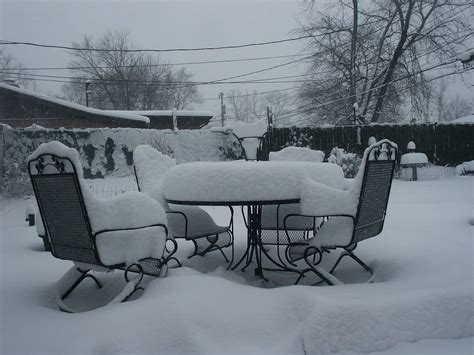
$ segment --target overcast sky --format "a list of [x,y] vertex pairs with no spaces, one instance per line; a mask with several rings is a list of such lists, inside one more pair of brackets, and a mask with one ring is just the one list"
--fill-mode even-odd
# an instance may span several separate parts
[[[126,31],[137,48],[162,49],[166,48],[223,46],[277,40],[297,36],[293,32],[304,18],[304,0],[136,0],[0,0],[0,39],[70,46],[73,41],[80,42],[85,34],[99,37],[109,30]],[[171,63],[234,59],[289,55],[306,53],[305,42],[303,40],[266,46],[214,51],[169,53],[160,54],[162,60]],[[200,65],[186,65],[187,70],[193,74],[196,81],[209,81],[259,70],[291,61],[296,58],[279,58],[266,60]],[[70,58],[69,52],[65,50],[18,46],[5,46],[10,54],[14,55],[25,67],[63,67],[68,65]],[[228,92],[232,89],[239,89],[243,92],[266,91],[293,87],[293,83],[273,84],[234,84],[198,86],[204,102],[193,108],[220,112],[218,96],[221,91]],[[305,67],[300,63],[241,78],[241,80],[249,80],[303,74]],[[474,70],[464,78],[451,86],[451,90],[474,100]],[[61,95],[61,84],[38,82],[37,90],[46,94]],[[70,71],[39,72],[43,74],[69,76]],[[294,90],[287,93],[294,95]]]
[[[162,48],[220,46],[277,40],[296,36],[292,31],[296,29],[304,8],[302,0],[190,0],[186,1],[142,0],[135,1],[101,0],[90,1],[84,0],[38,0],[34,1],[14,0],[0,0],[0,37],[5,40],[34,42],[69,46],[74,41],[79,42],[85,34],[99,36],[109,30],[127,31],[137,48]],[[300,41],[266,46],[229,50],[159,54],[162,60],[172,63],[287,55],[304,53],[304,43]],[[291,61],[292,57],[266,60],[202,65],[186,65],[187,70],[195,74],[194,79],[198,81],[208,81],[262,69]],[[66,67],[70,58],[68,51],[24,46],[8,46],[7,50],[27,67]],[[281,84],[245,84],[200,86],[199,90],[203,98],[217,98],[220,91],[228,92],[232,89],[264,91],[292,87],[291,83]],[[300,64],[280,68],[241,79],[255,79],[302,74],[304,67]],[[60,94],[61,84],[39,82],[37,89],[43,93]],[[218,100],[206,100],[198,108],[219,112]],[[54,71],[46,74],[69,76],[69,71]]]

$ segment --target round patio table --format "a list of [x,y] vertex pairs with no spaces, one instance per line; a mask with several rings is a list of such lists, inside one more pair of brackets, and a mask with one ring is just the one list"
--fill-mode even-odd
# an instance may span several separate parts
[[263,252],[273,263],[284,269],[289,269],[271,258],[261,244],[259,237],[261,233],[261,213],[263,205],[273,205],[298,203],[300,199],[300,188],[304,179],[309,178],[337,189],[343,189],[344,183],[344,177],[342,169],[337,164],[288,161],[233,161],[229,162],[195,162],[176,165],[167,171],[163,183],[164,195],[168,203],[186,205],[247,206],[247,248],[245,252],[232,269],[237,268],[246,257],[247,262],[243,270],[249,265],[255,255],[257,266],[255,270],[256,275],[263,277],[263,274],[259,251]]

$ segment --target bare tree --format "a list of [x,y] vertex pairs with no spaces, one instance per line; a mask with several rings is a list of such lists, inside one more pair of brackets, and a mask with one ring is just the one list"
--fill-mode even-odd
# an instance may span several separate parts
[[4,48],[0,48],[0,82],[14,82],[23,87],[33,89],[35,88],[35,84],[33,80],[28,77],[28,71],[24,68],[23,64],[17,61],[12,55],[8,54]]
[[408,97],[413,101],[422,100],[421,96],[426,94],[425,68],[433,63],[438,63],[450,59],[463,48],[465,40],[473,34],[472,21],[468,20],[468,13],[471,9],[472,1],[460,0],[376,0],[370,2],[361,2],[357,0],[335,0],[322,12],[316,12],[313,6],[306,25],[302,25],[301,31],[311,36],[310,44],[314,51],[314,59],[308,74],[312,81],[302,86],[300,93],[300,112],[304,114],[316,114],[318,119],[335,123],[393,121],[404,116],[403,107]]
[[192,78],[192,74],[188,73],[184,68],[180,68],[178,71],[174,72],[170,71],[167,80],[174,84],[170,87],[168,91],[171,97],[169,101],[173,102],[174,108],[181,110],[187,108],[190,104],[195,103],[199,103],[201,102],[199,94],[196,86],[188,84]]
[[250,122],[260,119],[264,118],[266,114],[264,110],[261,106],[258,99],[258,92],[254,91],[251,93],[243,93],[237,89],[232,89],[226,96],[226,100],[228,104],[228,115],[232,118],[239,121]]
[[66,98],[84,104],[86,82],[89,81],[90,97],[90,105],[102,109],[129,110],[143,110],[185,108],[198,100],[197,86],[188,83],[192,76],[184,68],[174,73],[170,67],[151,54],[142,52],[128,51],[134,47],[127,33],[117,32],[107,32],[99,39],[95,41],[89,36],[85,36],[82,42],[73,44],[78,50],[70,51],[73,58],[71,65],[74,78],[62,88]]
[[441,80],[433,90],[432,110],[434,111],[434,117],[436,117],[438,122],[445,121],[451,121],[471,114],[474,107],[470,101],[462,97],[457,93],[453,94],[449,94],[448,91],[449,84],[447,80]]
[[227,94],[228,112],[229,116],[237,120],[248,122],[252,122],[261,119],[266,119],[267,115],[267,107],[271,109],[274,125],[291,109],[292,101],[289,95],[283,92],[274,92],[263,95],[258,93],[257,91],[243,93],[239,90],[234,89]]

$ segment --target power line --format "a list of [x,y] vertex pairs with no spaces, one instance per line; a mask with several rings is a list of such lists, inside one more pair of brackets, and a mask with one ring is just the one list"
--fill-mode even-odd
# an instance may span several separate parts
[[[449,76],[454,75],[458,75],[469,71],[474,69],[474,68],[468,68],[470,69],[460,71],[456,71],[448,73],[446,73],[430,79],[427,79],[425,82],[421,83],[412,84],[411,86],[408,86],[404,89],[408,89],[416,87],[425,83],[440,79]],[[309,120],[312,119],[309,117],[305,117],[295,121],[290,122],[293,124]],[[286,119],[297,116],[300,114],[295,114],[297,115],[294,115],[282,118],[279,117],[278,119]],[[327,105],[332,104],[332,102],[324,104]],[[319,106],[322,107],[322,106],[323,105]]]
[[[76,83],[81,83],[85,82],[91,78],[83,77],[63,76],[26,73],[5,71],[0,68],[0,72],[9,75],[16,75],[22,77],[26,75],[30,77],[48,78],[63,79],[73,79]],[[183,84],[178,82],[169,82],[153,80],[140,80],[118,79],[101,79],[100,82],[115,83],[136,83],[151,84],[168,85],[172,85]],[[284,76],[267,78],[255,79],[246,81],[238,82],[237,83],[241,83],[246,82],[251,83],[255,82],[258,83],[262,83],[266,82],[275,83],[275,80],[288,79],[292,78],[305,77],[308,75],[304,74],[300,74],[298,75]],[[194,85],[194,84],[198,85],[204,82],[187,81],[186,84]],[[310,81],[315,81],[313,80],[304,80],[303,82]],[[301,82],[301,81],[296,80],[291,82]],[[228,83],[235,83],[237,82],[225,82]]]
[[[151,84],[155,83],[159,85],[173,85],[177,88],[185,86],[194,86],[216,84],[230,84],[259,83],[268,83],[270,82],[263,80],[236,81],[232,82],[227,80],[229,80],[260,73],[282,67],[294,64],[310,57],[310,56],[281,64],[250,72],[214,80],[199,82],[177,83],[165,83],[149,81],[137,81],[122,79],[104,79],[100,81],[114,83],[114,82]],[[50,79],[42,79],[37,81],[67,82],[73,82],[75,81],[53,80],[56,79],[71,79],[71,77],[36,74],[28,74],[21,77],[25,79],[36,80],[30,76],[35,76],[45,78],[52,78]],[[77,78],[75,83],[82,83],[86,80],[90,80],[90,78]],[[270,83],[290,83],[295,81],[285,81],[281,82],[275,81],[271,81]],[[11,74],[22,75],[22,73],[10,73]]]
[[[303,56],[309,56],[309,53],[304,53],[300,54],[296,54],[275,56],[257,57],[250,58],[232,59],[220,60],[204,61],[188,62],[166,63],[153,64],[133,65],[126,65],[120,66],[120,68],[149,67],[162,67],[171,66],[194,65],[210,64],[227,63],[241,62],[252,61],[258,61],[262,60],[275,59],[296,57]],[[22,67],[21,69],[26,70],[36,71],[51,70],[75,70],[92,69],[92,66],[78,66],[76,67],[32,67],[26,68]],[[106,69],[113,68],[112,66],[97,66],[96,69]],[[3,70],[18,70],[14,68],[10,69],[6,68]]]
[[[256,92],[248,94],[249,93],[245,94],[237,95],[226,96],[226,99],[232,98],[245,97],[257,95],[259,95],[271,93],[280,92],[294,90],[298,89],[298,87],[289,87],[291,88],[287,88],[272,90],[268,91]],[[219,100],[219,98],[202,98],[204,99],[200,99],[203,101]]]
[[314,37],[309,35],[263,42],[257,42],[237,45],[233,45],[210,47],[181,48],[155,49],[116,49],[84,48],[60,45],[53,45],[31,42],[14,41],[6,40],[2,40],[0,44],[7,45],[22,45],[46,48],[63,49],[77,51],[85,51],[108,52],[126,52],[130,53],[147,52],[155,52],[159,53],[168,52],[197,51],[213,50],[234,49],[249,47],[269,45],[301,40],[307,38]]
[[[314,35],[306,35],[290,38],[261,42],[248,43],[244,44],[208,47],[182,48],[152,49],[111,49],[87,47],[84,48],[64,45],[53,45],[34,42],[4,40],[0,40],[0,45],[23,45],[44,48],[63,49],[67,50],[80,51],[115,52],[127,52],[131,53],[148,52],[155,52],[159,53],[168,52],[195,51],[217,50],[230,49],[236,49],[249,47],[269,45],[282,43],[323,36],[327,35],[327,32]],[[359,26],[366,26],[377,21],[372,21],[372,22],[361,25]],[[350,28],[346,29],[350,31]]]

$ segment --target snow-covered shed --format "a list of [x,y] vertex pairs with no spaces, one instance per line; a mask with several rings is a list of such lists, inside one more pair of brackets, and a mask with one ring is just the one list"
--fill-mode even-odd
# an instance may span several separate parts
[[98,128],[107,127],[111,128],[120,127],[148,128],[150,121],[148,117],[137,115],[139,114],[128,113],[110,112],[88,107],[37,93],[32,91],[0,83],[0,122],[15,128],[22,128],[37,125],[48,128]]

